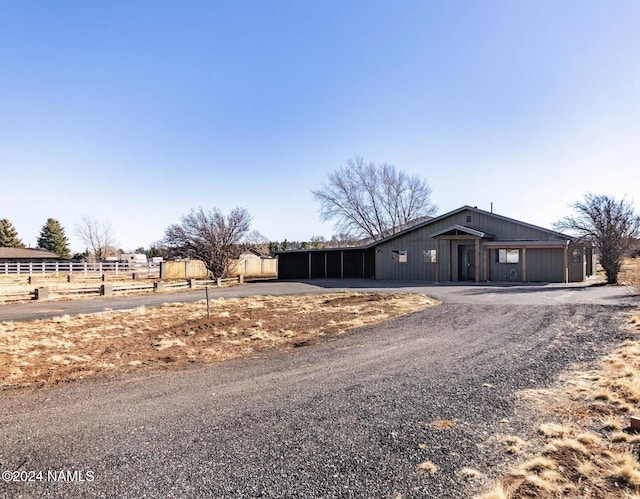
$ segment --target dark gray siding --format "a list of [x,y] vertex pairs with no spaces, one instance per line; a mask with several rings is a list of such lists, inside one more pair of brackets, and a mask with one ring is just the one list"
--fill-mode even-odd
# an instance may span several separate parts
[[[389,244],[378,246],[375,261],[375,274],[377,279],[422,280],[431,281],[435,281],[435,263],[425,263],[423,257],[423,251],[431,249],[435,249],[435,240],[431,239],[420,240],[413,238],[399,238],[399,241],[390,241]],[[402,263],[392,260],[392,250],[407,250],[407,263]]]
[[[499,252],[497,248],[492,248],[490,251],[490,274],[489,281],[504,281],[513,282],[522,281],[522,251],[520,251],[519,263],[498,263],[498,254]],[[528,258],[528,251],[527,253],[527,260]]]
[[587,274],[587,268],[586,253],[585,248],[581,247],[578,250],[580,254],[580,260],[574,262],[572,253],[573,249],[572,247],[569,251],[568,259],[569,275],[569,282],[581,282],[586,278]]
[[[436,241],[430,237],[454,225],[461,225],[492,234],[493,240],[518,241],[558,241],[563,239],[542,229],[503,219],[491,214],[480,213],[470,210],[464,210],[381,244],[375,248],[380,251],[376,256],[376,278],[390,280],[413,279],[435,281],[435,263],[423,263],[422,250],[435,248]],[[465,241],[453,240],[449,251],[449,242],[440,241],[440,280],[448,280],[450,267],[452,280],[458,280],[458,245],[473,244],[473,240]],[[496,281],[509,281],[513,276],[518,281],[522,280],[522,254],[518,264],[500,264],[496,262],[497,249],[491,249],[489,279]],[[532,256],[530,248],[527,252],[527,279],[531,280],[529,273],[533,268],[533,276],[542,280],[544,270],[536,262],[536,252],[552,251],[560,253],[560,268],[562,268],[563,258],[562,250],[535,249]],[[399,263],[391,260],[391,250],[407,250],[407,263]],[[485,261],[483,248],[479,257],[479,268],[474,269],[483,281],[485,274],[484,267]],[[554,277],[553,282],[563,281],[561,271],[559,277]],[[557,256],[552,256],[553,262]],[[551,270],[554,276],[556,271]]]
[[535,249],[529,248],[527,251],[527,281],[532,282],[562,282],[564,278],[563,272],[564,262],[564,249]]

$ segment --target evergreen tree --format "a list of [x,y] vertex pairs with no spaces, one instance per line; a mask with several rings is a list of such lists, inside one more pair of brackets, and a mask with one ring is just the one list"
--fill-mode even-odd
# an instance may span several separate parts
[[22,242],[18,237],[17,231],[8,219],[2,219],[0,222],[0,247],[11,247],[24,248],[25,246]]
[[46,249],[56,254],[62,258],[68,259],[71,255],[70,253],[68,239],[65,234],[64,230],[58,220],[49,218],[43,227],[42,227],[40,235],[37,241],[38,247]]

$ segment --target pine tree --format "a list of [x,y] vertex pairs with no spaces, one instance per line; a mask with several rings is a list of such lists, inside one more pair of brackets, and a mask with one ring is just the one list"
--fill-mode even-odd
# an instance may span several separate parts
[[2,219],[0,222],[0,247],[11,247],[24,248],[25,246],[22,242],[18,237],[17,231],[8,219]]
[[58,220],[49,218],[43,227],[42,227],[40,235],[37,241],[38,247],[46,249],[53,252],[62,258],[68,259],[71,255],[70,253],[68,239],[65,234],[64,230]]

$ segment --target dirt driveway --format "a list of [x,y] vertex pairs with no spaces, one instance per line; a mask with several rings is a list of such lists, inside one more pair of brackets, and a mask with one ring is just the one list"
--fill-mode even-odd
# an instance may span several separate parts
[[[595,286],[580,284],[514,285],[459,285],[426,283],[422,282],[374,281],[367,279],[324,279],[306,281],[267,281],[252,283],[237,287],[209,289],[210,297],[214,299],[219,297],[230,298],[271,295],[275,296],[308,293],[324,293],[338,290],[423,293],[448,303],[529,304],[580,303],[603,304],[633,304],[638,300],[635,288],[624,286]],[[0,305],[0,321],[21,321],[48,318],[69,314],[94,313],[109,310],[119,310],[134,309],[140,306],[159,306],[165,303],[192,302],[202,300],[205,295],[204,290],[155,294],[133,295],[120,297],[62,301],[48,301]]]
[[[32,482],[0,484],[1,497],[37,497],[398,497],[467,497],[484,487],[516,458],[505,453],[499,439],[504,434],[525,434],[537,412],[517,401],[516,390],[543,387],[570,364],[585,365],[604,354],[629,335],[621,327],[625,312],[638,301],[623,287],[572,288],[567,286],[499,288],[432,286],[423,291],[445,302],[441,305],[290,352],[272,351],[205,367],[104,382],[90,381],[44,390],[3,392],[0,401],[0,471],[19,471]],[[288,285],[307,292],[326,291],[330,283]],[[460,471],[469,467],[481,473],[476,479],[464,479]],[[433,474],[417,468],[424,460],[437,466]],[[414,293],[423,287],[403,285],[392,290],[410,289]]]

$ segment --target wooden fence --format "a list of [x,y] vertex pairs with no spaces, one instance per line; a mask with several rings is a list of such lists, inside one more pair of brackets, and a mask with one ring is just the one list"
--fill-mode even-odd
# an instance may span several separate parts
[[255,277],[273,277],[277,276],[277,259],[273,258],[257,258],[253,259],[233,260],[230,265],[229,275],[234,276],[241,275]]
[[[191,278],[202,279],[208,277],[208,272],[203,262],[199,260],[186,260],[184,261],[166,261],[161,263],[160,268],[160,278],[165,279],[187,279]],[[229,277],[234,276],[271,277],[277,276],[277,259],[248,259],[246,260],[232,260],[230,264],[228,273]]]
[[123,273],[137,273],[158,274],[160,267],[149,266],[133,267],[125,263],[115,262],[103,262],[89,263],[64,261],[62,262],[22,262],[18,263],[14,262],[0,262],[0,275],[40,275],[44,276],[49,275],[54,275],[57,277],[61,274],[65,275],[67,274],[71,275],[75,274],[87,276],[91,275],[112,274],[117,276]]
[[242,283],[244,279],[241,276],[233,278],[212,280],[207,279],[203,280],[189,279],[176,282],[167,282],[157,281],[150,284],[146,284],[115,286],[112,284],[103,284],[99,286],[93,286],[71,289],[51,289],[47,287],[42,287],[36,288],[32,291],[27,291],[8,293],[0,293],[0,302],[21,301],[28,299],[45,300],[53,297],[87,295],[92,295],[110,296],[116,293],[127,292],[163,292],[183,288],[195,289],[213,285],[219,287],[226,283]]

